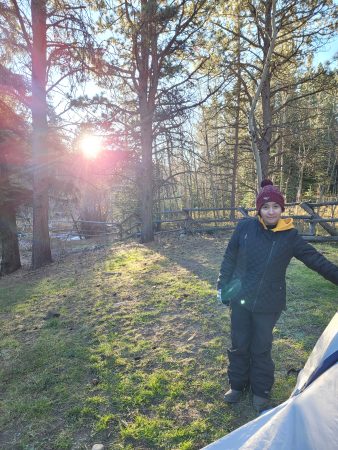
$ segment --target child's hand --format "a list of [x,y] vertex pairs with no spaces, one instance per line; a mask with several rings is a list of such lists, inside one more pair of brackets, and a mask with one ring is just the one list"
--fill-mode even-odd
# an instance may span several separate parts
[[223,305],[223,306],[227,307],[229,306],[229,302],[227,301],[226,303],[223,299],[222,301],[222,290],[220,289],[218,290],[217,291],[217,299],[218,303]]

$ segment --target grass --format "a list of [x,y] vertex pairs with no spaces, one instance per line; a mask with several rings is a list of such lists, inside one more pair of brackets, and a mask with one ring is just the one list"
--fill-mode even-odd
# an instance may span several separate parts
[[[248,398],[238,405],[229,406],[222,403],[222,393],[227,386],[226,375],[227,358],[226,349],[229,344],[229,312],[216,303],[214,286],[225,243],[221,239],[212,237],[192,237],[184,240],[168,239],[146,246],[135,243],[116,245],[67,257],[64,261],[31,273],[24,271],[0,280],[0,305],[2,337],[0,343],[1,360],[0,427],[0,447],[21,450],[87,449],[97,442],[105,443],[106,449],[170,449],[193,450],[200,448],[255,417]],[[337,288],[294,260],[288,271],[288,310],[282,314],[275,331],[274,357],[276,364],[276,380],[272,397],[276,403],[282,402],[290,395],[296,380],[295,376],[285,376],[288,369],[302,367],[316,341],[336,310]],[[337,248],[329,245],[317,245],[329,259],[338,263]],[[60,316],[47,318],[50,311],[57,311]]]

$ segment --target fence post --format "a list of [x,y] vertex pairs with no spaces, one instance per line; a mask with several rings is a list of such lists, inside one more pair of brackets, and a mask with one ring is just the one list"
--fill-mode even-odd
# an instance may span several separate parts
[[[302,202],[300,205],[307,213],[311,215],[314,220],[316,218],[321,219],[320,215],[315,212],[310,205],[305,202]],[[327,223],[323,222],[318,222],[320,226],[326,230],[331,236],[337,236],[338,234],[338,233],[335,228]],[[311,226],[310,224],[310,228],[311,230]]]
[[161,230],[161,218],[160,215],[158,219],[154,221],[154,228],[155,232],[160,232]]
[[192,226],[193,220],[191,214],[190,215],[191,211],[188,209],[185,208],[181,210],[185,215],[184,223],[184,227],[185,233],[192,233]]
[[238,210],[242,213],[244,217],[249,217],[248,211],[247,209],[243,207],[239,207]]
[[81,241],[83,237],[77,225],[77,221],[74,218],[73,214],[71,212],[70,214],[73,222],[74,228],[75,226],[76,231],[78,234],[80,238]]
[[119,239],[122,240],[123,238],[123,227],[121,223],[119,223],[118,222],[117,227],[119,231]]
[[310,235],[315,236],[316,234],[316,223],[313,222],[313,220],[310,220],[309,223],[309,231]]

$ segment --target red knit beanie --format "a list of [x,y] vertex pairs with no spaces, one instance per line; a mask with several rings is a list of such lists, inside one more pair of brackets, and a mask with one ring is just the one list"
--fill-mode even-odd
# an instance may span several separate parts
[[272,181],[268,180],[263,180],[261,184],[262,189],[260,191],[256,199],[256,208],[259,213],[261,208],[265,203],[270,202],[274,202],[280,205],[283,212],[285,209],[285,202],[284,198],[282,194],[277,187],[273,185]]

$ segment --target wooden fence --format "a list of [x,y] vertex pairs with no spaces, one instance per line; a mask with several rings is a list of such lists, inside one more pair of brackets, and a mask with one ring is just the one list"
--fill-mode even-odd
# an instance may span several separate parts
[[[185,233],[204,232],[230,231],[234,229],[239,220],[246,217],[252,217],[257,213],[255,208],[234,207],[236,208],[189,208],[173,211],[163,211],[154,222],[156,232],[157,231],[175,232],[180,231]],[[297,226],[301,228],[301,233],[306,240],[313,241],[338,241],[338,229],[334,226],[338,221],[338,201],[333,202],[311,203],[313,202],[292,203],[287,203],[285,213],[281,216],[284,218],[293,218]],[[288,211],[295,208],[306,214],[293,214]],[[323,213],[319,212],[322,207],[330,208],[330,214],[326,211]]]
[[[154,219],[154,233],[182,233],[187,234],[200,233],[212,233],[232,231],[240,219],[247,217],[253,217],[256,213],[255,208],[234,207],[236,208],[185,208],[181,210],[168,210],[157,213]],[[338,201],[317,203],[308,202],[296,203],[287,203],[285,212],[281,217],[288,218],[293,218],[296,226],[305,239],[311,241],[338,241],[338,229],[335,225],[338,221]],[[51,237],[61,237],[66,240],[77,238],[81,239],[101,235],[109,235],[118,240],[139,236],[141,228],[140,220],[136,214],[131,214],[120,222],[106,222],[75,220],[72,216],[72,221],[66,224],[53,223],[50,228]],[[82,230],[87,229],[86,233]]]
[[[185,208],[181,210],[171,210],[163,211],[157,214],[154,220],[154,229],[155,233],[178,233],[191,234],[199,232],[206,233],[214,233],[222,231],[229,231],[233,230],[240,219],[254,216],[256,212],[255,208],[249,208],[239,207],[229,208]],[[334,226],[338,221],[338,201],[334,202],[330,202],[314,203],[310,202],[294,203],[287,203],[285,213],[281,216],[284,218],[293,218],[296,225],[305,239],[311,241],[338,241],[338,229]],[[109,234],[115,235],[117,239],[121,239],[138,236],[140,233],[141,224],[136,215],[132,214],[119,223],[115,222],[105,223],[110,231]],[[81,234],[78,231],[80,221],[74,221],[73,233]],[[289,212],[296,209],[297,214]],[[325,208],[324,212],[319,211],[323,208]]]

